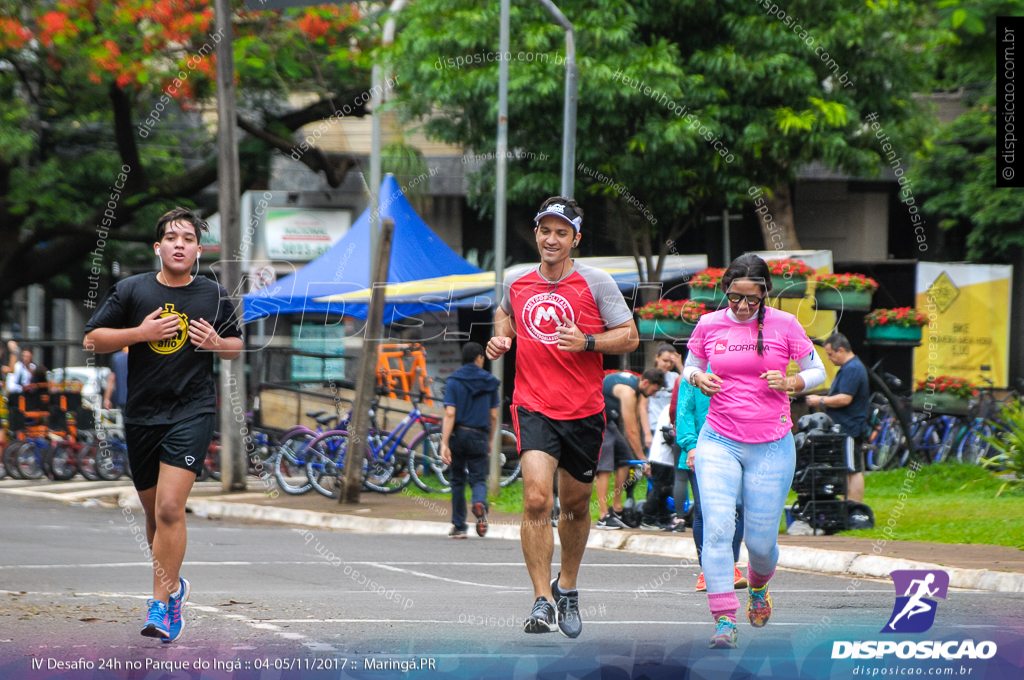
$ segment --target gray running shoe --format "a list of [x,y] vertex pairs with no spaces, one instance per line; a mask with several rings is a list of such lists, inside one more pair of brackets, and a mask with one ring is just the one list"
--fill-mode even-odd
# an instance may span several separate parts
[[535,602],[531,615],[527,619],[524,626],[524,633],[542,633],[553,632],[560,629],[557,622],[557,616],[555,608],[550,601],[543,597],[539,597]]
[[556,603],[557,621],[559,631],[568,638],[577,638],[582,631],[582,622],[578,605],[578,591],[561,591],[558,586],[559,574],[551,583],[552,593]]
[[604,518],[598,521],[596,528],[602,530],[620,530],[628,528],[626,524],[613,512],[609,511]]

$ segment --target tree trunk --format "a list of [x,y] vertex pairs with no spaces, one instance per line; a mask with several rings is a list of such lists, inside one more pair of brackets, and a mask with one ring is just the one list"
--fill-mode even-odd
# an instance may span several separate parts
[[[765,205],[758,209],[759,221],[765,245],[765,250],[800,250],[801,246],[797,237],[789,183],[784,183],[774,189],[772,198],[766,200]],[[766,207],[767,211],[763,212]]]

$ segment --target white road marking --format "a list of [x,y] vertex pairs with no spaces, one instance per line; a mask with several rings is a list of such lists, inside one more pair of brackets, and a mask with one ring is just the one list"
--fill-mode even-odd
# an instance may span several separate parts
[[504,585],[487,584],[448,578],[422,572],[414,571],[380,563],[370,563],[369,566],[375,566],[385,570],[409,574],[419,576],[425,578],[458,584],[497,589],[508,590],[510,586]]

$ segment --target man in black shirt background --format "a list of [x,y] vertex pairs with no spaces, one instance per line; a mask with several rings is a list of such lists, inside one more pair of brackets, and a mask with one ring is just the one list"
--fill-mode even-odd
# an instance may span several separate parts
[[129,277],[115,284],[86,326],[85,348],[92,353],[110,353],[129,346],[125,435],[134,483],[145,512],[147,536],[153,557],[154,593],[143,635],[172,642],[180,636],[183,626],[181,610],[190,593],[190,583],[178,575],[187,545],[185,503],[203,463],[215,428],[217,399],[213,371],[213,353],[224,359],[235,359],[244,347],[233,307],[223,286],[191,272],[201,253],[200,234],[208,229],[206,223],[188,209],[177,207],[158,219],[154,249],[161,262],[161,271]]

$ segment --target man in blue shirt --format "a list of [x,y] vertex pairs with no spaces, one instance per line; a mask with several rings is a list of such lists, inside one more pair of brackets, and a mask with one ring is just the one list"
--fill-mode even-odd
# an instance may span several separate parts
[[442,426],[441,454],[443,462],[450,466],[452,501],[452,527],[448,536],[459,539],[467,537],[465,487],[468,480],[471,490],[472,510],[477,519],[476,530],[479,536],[484,536],[487,529],[487,478],[491,442],[498,423],[499,413],[498,379],[483,369],[485,354],[483,346],[471,341],[462,348],[463,365],[449,377],[444,397],[445,413]]
[[865,485],[863,474],[865,465],[863,447],[864,438],[868,433],[867,421],[869,413],[870,393],[866,368],[853,352],[848,339],[840,333],[835,333],[826,340],[825,350],[829,360],[839,367],[828,396],[810,395],[806,398],[809,406],[824,405],[826,414],[840,427],[840,432],[853,438],[853,457],[848,478],[847,500],[863,502]]

